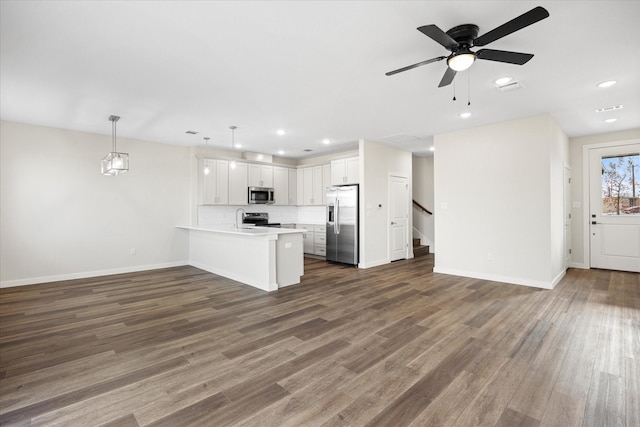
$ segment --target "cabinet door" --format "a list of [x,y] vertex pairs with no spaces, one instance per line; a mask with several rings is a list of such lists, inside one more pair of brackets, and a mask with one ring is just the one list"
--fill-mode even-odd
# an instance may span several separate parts
[[330,164],[326,164],[322,166],[323,172],[322,186],[321,193],[321,203],[322,205],[326,205],[326,191],[327,187],[331,186],[331,173],[332,173]]
[[289,205],[289,169],[282,167],[273,167],[273,185],[275,196],[275,205]]
[[296,228],[303,228],[307,230],[303,235],[303,253],[314,254],[314,236],[313,225],[298,224]]
[[289,205],[293,206],[297,205],[297,169],[288,169],[289,181]]
[[311,205],[321,205],[324,194],[323,187],[323,166],[313,166],[312,169],[313,182],[312,187],[312,194],[313,192],[312,201]]
[[346,184],[355,184],[359,183],[359,157],[354,157],[356,158],[351,158],[345,159],[345,168]]
[[345,176],[346,176],[345,161],[344,159],[340,159],[331,161],[331,185],[343,185]]
[[273,187],[274,183],[273,178],[273,167],[271,166],[255,164],[249,164],[249,172],[248,176],[249,186],[260,187]]
[[229,205],[248,205],[248,164],[246,163],[236,162],[235,168],[229,168]]
[[204,166],[209,169],[209,173],[204,175],[203,180],[203,204],[215,205],[224,204],[228,204],[228,161],[211,159],[204,159]]
[[296,205],[304,205],[304,169],[300,168],[296,170]]
[[262,187],[261,182],[261,165],[255,164],[249,164],[248,169],[248,186],[257,187]]
[[274,168],[273,166],[261,165],[260,170],[262,187],[274,187]]
[[311,167],[302,168],[303,172],[303,205],[313,205],[314,197],[314,188],[313,184],[314,178],[313,168]]

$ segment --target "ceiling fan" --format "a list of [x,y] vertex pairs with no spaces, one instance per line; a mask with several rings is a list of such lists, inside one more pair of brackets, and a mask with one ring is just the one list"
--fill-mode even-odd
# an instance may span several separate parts
[[476,59],[488,60],[522,65],[529,61],[534,55],[525,53],[488,49],[481,49],[476,52],[471,51],[471,47],[484,46],[550,16],[548,11],[539,6],[519,16],[478,37],[479,26],[472,24],[467,24],[456,26],[445,32],[435,25],[427,25],[416,28],[421,32],[452,52],[449,56],[441,56],[424,61],[385,73],[385,75],[389,76],[447,58],[447,69],[438,86],[443,87],[451,84],[457,72],[468,69]]

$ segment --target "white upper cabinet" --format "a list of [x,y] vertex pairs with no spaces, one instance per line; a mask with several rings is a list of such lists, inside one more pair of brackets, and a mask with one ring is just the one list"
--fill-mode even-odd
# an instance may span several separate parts
[[297,174],[297,196],[297,205],[318,206],[326,205],[326,193],[325,188],[330,181],[330,164],[299,168]]
[[289,174],[289,168],[273,166],[273,184],[275,200],[275,205],[290,205],[290,201]]
[[[204,159],[203,164],[203,204],[208,205],[224,205],[228,204],[229,198],[229,164],[227,160]],[[205,174],[205,169],[208,173]]]
[[229,205],[248,205],[248,163],[236,162],[235,164],[235,168],[229,167]]
[[331,182],[331,164],[327,164],[323,165],[323,172],[322,187],[321,191],[322,195],[321,194],[322,200],[322,205],[326,205],[326,188],[332,185]]
[[359,157],[354,157],[352,158],[339,159],[331,161],[331,184],[334,185],[357,184],[359,181]]
[[288,169],[289,181],[289,205],[294,206],[298,204],[297,179],[297,169]]
[[304,205],[304,168],[300,168],[296,170],[296,178],[297,176],[296,183],[297,183],[296,188],[296,205]]
[[249,181],[248,186],[257,187],[274,187],[273,166],[254,164],[250,164],[249,167],[248,179]]

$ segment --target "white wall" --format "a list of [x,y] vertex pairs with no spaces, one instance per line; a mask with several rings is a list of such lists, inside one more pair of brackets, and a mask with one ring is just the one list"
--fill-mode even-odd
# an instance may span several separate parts
[[[432,212],[434,212],[434,156],[420,157],[415,156],[412,158],[413,186],[413,199]],[[422,245],[428,245],[430,248],[430,253],[435,253],[434,226],[434,216],[426,213],[412,205],[413,225],[413,237],[420,238]]]
[[[407,212],[411,212],[412,176],[412,166],[411,153],[375,142],[361,140],[359,145],[360,171],[360,267],[365,268],[390,263],[389,248],[388,187],[389,174],[394,174],[406,177],[409,185],[408,194]],[[411,214],[409,216],[407,231],[407,238],[410,243],[412,226]]]
[[583,178],[584,170],[583,147],[587,145],[597,144],[612,143],[623,141],[640,140],[640,129],[635,129],[627,131],[604,133],[600,134],[570,139],[570,160],[572,171],[572,182],[571,186],[572,206],[572,246],[571,266],[578,268],[589,268],[589,263],[588,242],[585,243],[585,229],[588,223],[588,207],[589,199],[585,200],[583,194],[585,184]]
[[438,244],[433,271],[546,288],[552,288],[564,274],[563,239],[563,169],[568,160],[568,139],[548,114],[455,132],[435,136],[434,176],[435,196],[435,239]]
[[[3,121],[0,127],[0,286],[27,284],[185,264],[188,257],[187,234],[174,226],[189,222],[190,190],[189,185],[189,148],[118,138],[118,150],[130,153],[130,171],[120,176],[101,176],[100,161],[111,149],[111,136],[70,131]],[[105,128],[110,128],[105,117]],[[136,254],[130,255],[133,247]]]

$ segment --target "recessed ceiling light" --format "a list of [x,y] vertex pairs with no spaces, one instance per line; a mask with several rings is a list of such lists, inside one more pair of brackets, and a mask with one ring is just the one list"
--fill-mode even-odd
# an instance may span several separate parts
[[610,81],[605,81],[598,84],[597,86],[601,88],[607,88],[612,86],[616,84],[618,82],[615,80],[608,80]]
[[285,135],[286,133],[287,132],[283,129],[278,129],[277,132],[278,135]]
[[510,77],[501,77],[503,78],[498,78],[494,83],[499,86],[505,85],[506,84],[512,81],[512,78]]
[[322,143],[326,145],[330,144],[330,140],[328,139],[324,139],[323,138]]
[[435,147],[434,146],[430,146],[432,147],[429,147],[429,151],[433,151],[431,152],[435,151]]
[[233,146],[236,148],[242,148],[242,144],[238,143],[237,143]]
[[460,114],[460,117],[464,119],[468,118],[472,115],[471,114],[470,112],[465,112]]
[[608,123],[613,123],[617,121],[617,118],[608,118],[610,119],[606,119],[605,122]]
[[279,150],[278,153],[279,155],[283,155],[285,153],[284,150]]

